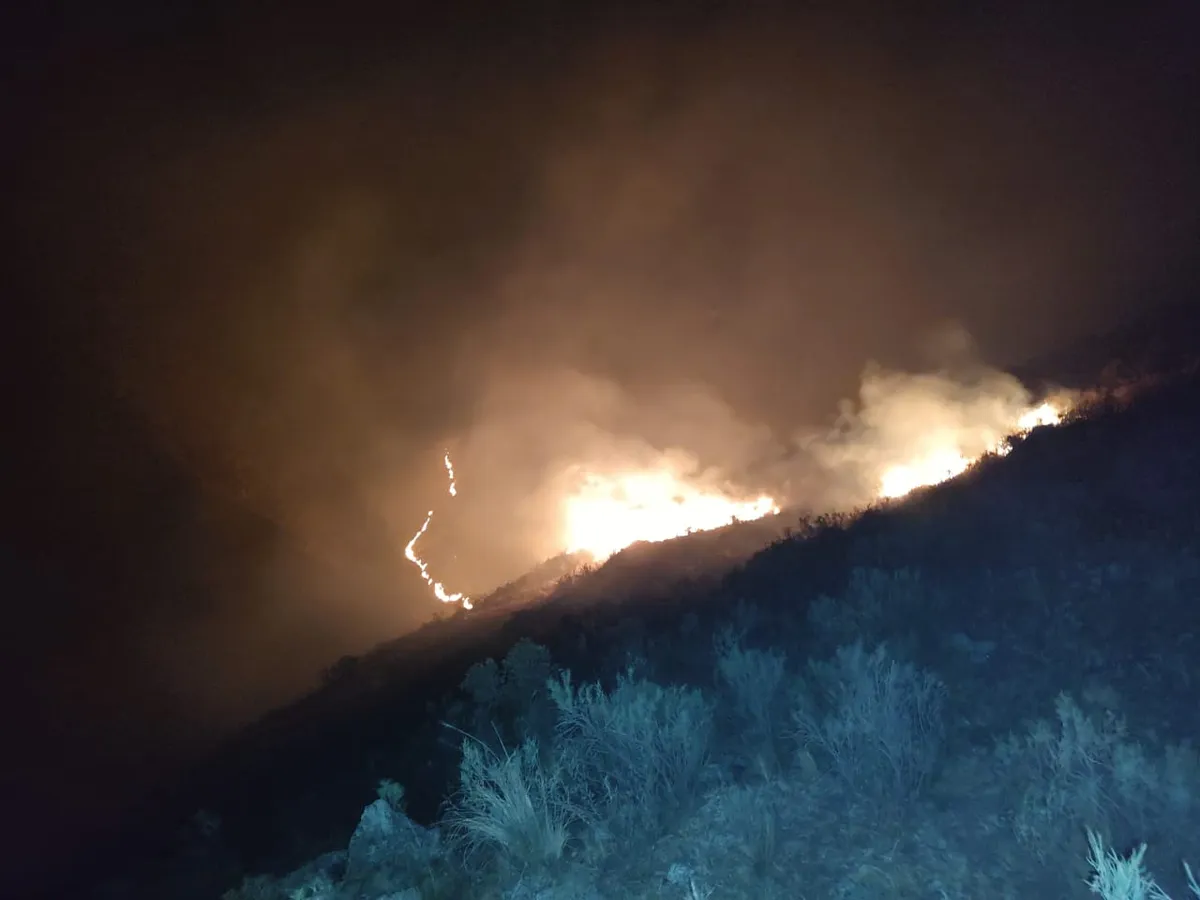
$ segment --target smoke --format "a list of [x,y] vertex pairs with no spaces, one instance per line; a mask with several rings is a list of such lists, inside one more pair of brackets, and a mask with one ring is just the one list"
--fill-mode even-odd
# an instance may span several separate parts
[[570,369],[511,375],[493,381],[478,403],[472,425],[452,449],[460,488],[452,521],[442,520],[459,548],[471,548],[474,557],[461,552],[455,562],[465,578],[488,587],[564,550],[564,501],[582,486],[585,475],[612,476],[626,471],[669,470],[690,486],[717,492],[752,495],[767,484],[760,468],[783,451],[767,426],[744,419],[713,390],[695,383],[662,384],[633,390],[610,378]]
[[[440,511],[421,547],[446,580],[456,570],[474,592],[555,550],[557,499],[579,464],[646,465],[668,452],[691,480],[773,490],[798,503],[861,500],[922,409],[960,409],[951,431],[1020,401],[1004,379],[954,370],[952,390],[930,375],[906,380],[883,373],[926,371],[915,338],[947,318],[964,321],[987,358],[1004,367],[1113,323],[1145,274],[1165,272],[1190,234],[1193,167],[1169,111],[1167,87],[1152,77],[1119,91],[1080,89],[1105,82],[1108,61],[1057,44],[1029,56],[966,29],[957,41],[817,19],[793,30],[741,26],[619,36],[600,33],[516,67],[422,57],[422,66],[343,73],[317,94],[262,92],[271,114],[220,110],[190,119],[179,96],[111,118],[159,120],[133,149],[123,132],[82,168],[72,154],[41,208],[111,209],[118,226],[93,234],[83,213],[66,226],[90,283],[106,283],[106,359],[123,394],[186,473],[273,523],[318,560],[397,585],[394,606],[418,621],[428,602],[400,553],[429,508],[444,505],[440,455],[448,443],[460,468],[460,502]],[[857,398],[835,440],[820,430],[840,396]],[[1169,193],[1155,189],[1161,172],[1178,174]],[[858,390],[864,359],[881,366]]]
[[[944,371],[912,373],[886,370],[873,363],[865,369],[857,398],[842,400],[836,421],[829,430],[799,429],[794,436],[795,443],[819,470],[821,483],[806,501],[826,510],[849,510],[879,499],[886,475],[900,467],[943,464],[954,470],[956,460],[973,460],[1003,445],[1004,439],[1017,431],[1021,419],[1037,405],[1032,394],[1014,375],[980,366],[972,373]],[[1067,392],[1056,391],[1055,400],[1065,405]]]
[[[109,690],[93,717],[98,733],[148,685],[162,685],[170,712],[142,719],[165,736],[192,713],[216,729],[308,689],[323,666],[412,628],[441,608],[402,553],[431,507],[436,514],[419,548],[447,589],[481,593],[562,549],[562,503],[588,471],[667,467],[690,484],[812,509],[857,505],[874,497],[883,470],[937,438],[974,453],[1029,399],[1002,370],[1107,328],[1182,280],[1197,234],[1196,116],[1182,98],[1197,82],[1190,34],[1166,7],[1119,24],[1091,15],[1059,31],[1007,9],[984,29],[974,16],[804,15],[792,23],[703,23],[619,33],[554,27],[496,37],[488,23],[398,45],[390,30],[363,37],[353,15],[337,38],[288,14],[288,24],[321,40],[280,48],[281,20],[198,36],[63,55],[42,95],[23,98],[32,119],[8,209],[25,308],[45,319],[47,378],[16,371],[32,421],[9,429],[27,447],[27,500],[13,530],[75,581],[70,614],[43,613],[46,654],[67,657],[59,620],[75,620],[73,643],[101,649]],[[981,346],[922,348],[918,339],[944,320],[961,321]],[[449,502],[441,456],[450,449],[459,495]]]
[[[443,547],[465,551],[443,559],[477,592],[563,550],[565,501],[581,489],[585,475],[609,477],[632,471],[672,473],[681,485],[734,498],[770,495],[780,505],[813,513],[851,510],[878,500],[884,475],[892,468],[947,454],[973,459],[989,452],[1017,429],[1019,420],[1046,397],[1036,396],[1014,376],[984,363],[964,329],[944,327],[924,342],[925,371],[899,371],[868,363],[855,393],[830,406],[822,424],[799,424],[784,432],[746,417],[712,388],[692,381],[632,389],[609,378],[569,369],[513,375],[492,382],[477,406],[472,425],[453,448],[462,494],[439,524],[445,534]],[[1054,400],[1066,406],[1068,393],[1056,390]]]

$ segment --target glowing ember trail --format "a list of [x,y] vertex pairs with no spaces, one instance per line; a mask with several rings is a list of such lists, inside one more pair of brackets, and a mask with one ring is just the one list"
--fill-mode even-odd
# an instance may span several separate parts
[[[405,547],[405,557],[418,567],[421,576],[431,588],[436,598],[444,603],[454,603],[461,602],[465,609],[471,609],[472,605],[468,596],[463,593],[449,593],[441,582],[435,581],[429,573],[427,564],[416,554],[415,545],[428,529],[433,516],[433,510],[430,510],[423,524]],[[449,479],[448,492],[452,498],[457,495],[453,466],[448,451],[444,454],[444,463]]]
[[[936,446],[910,463],[889,466],[880,477],[879,496],[886,499],[901,497],[920,487],[935,485],[960,475],[983,455],[1007,455],[1011,446],[1005,441],[1008,437],[1027,433],[1037,426],[1059,424],[1068,404],[1064,400],[1060,406],[1048,401],[1021,414],[1006,435],[986,441],[985,453],[969,457],[952,435],[945,438],[944,446]],[[936,435],[931,443],[944,443]]]
[[764,495],[750,500],[738,500],[726,494],[703,489],[689,484],[667,467],[656,470],[631,471],[611,476],[588,473],[581,488],[564,502],[564,540],[567,552],[587,552],[597,561],[602,561],[622,549],[638,541],[658,542],[681,536],[691,532],[714,529],[739,521],[755,520],[780,511],[773,498]]

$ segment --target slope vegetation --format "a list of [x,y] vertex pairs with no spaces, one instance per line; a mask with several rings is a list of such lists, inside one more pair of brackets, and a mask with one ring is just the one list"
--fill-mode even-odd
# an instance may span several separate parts
[[[986,460],[955,481],[854,516],[748,525],[627,551],[600,567],[506,589],[497,599],[336,668],[320,692],[262,722],[189,784],[185,808],[208,811],[183,838],[172,830],[171,864],[141,867],[146,895],[261,897],[698,897],[1087,895],[1088,831],[1122,853],[1147,840],[1147,863],[1168,889],[1183,895],[1181,857],[1199,861],[1200,760],[1193,748],[1200,688],[1197,605],[1200,577],[1200,385],[1189,375],[1028,436],[1007,457]],[[193,865],[180,863],[180,841],[187,842]]]

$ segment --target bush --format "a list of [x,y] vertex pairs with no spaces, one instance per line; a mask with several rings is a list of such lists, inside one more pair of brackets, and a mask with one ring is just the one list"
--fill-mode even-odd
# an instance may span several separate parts
[[1125,725],[1116,715],[1108,714],[1101,723],[1094,722],[1065,692],[1056,698],[1057,727],[1045,720],[1036,720],[1021,738],[1008,738],[996,750],[1003,766],[1020,771],[1027,782],[1013,820],[1014,830],[1019,840],[1043,856],[1064,846],[1085,822],[1100,822],[1108,831],[1113,801],[1113,762],[1124,743]]
[[[1087,832],[1089,847],[1088,862],[1094,874],[1087,882],[1092,893],[1100,895],[1105,900],[1170,900],[1169,896],[1159,887],[1142,865],[1146,847],[1143,842],[1127,857],[1123,857],[1110,848],[1106,849],[1102,838],[1089,828]],[[1200,898],[1200,888],[1190,867],[1184,863],[1189,889],[1194,897]]]
[[1018,787],[1020,800],[1012,821],[1019,840],[1043,857],[1058,853],[1089,823],[1109,833],[1120,826],[1126,834],[1143,834],[1180,820],[1189,810],[1191,799],[1190,785],[1197,770],[1195,753],[1186,745],[1171,745],[1160,758],[1147,753],[1141,744],[1129,738],[1123,718],[1110,710],[1097,720],[1085,713],[1067,693],[1055,698],[1056,724],[1041,719],[1031,724],[1024,735],[1008,737],[997,746],[996,756],[1000,772]]
[[634,678],[628,671],[609,695],[597,683],[574,688],[568,672],[548,683],[550,694],[560,713],[557,728],[562,763],[571,773],[578,799],[599,817],[615,817],[627,826],[660,826],[690,800],[707,757],[712,728],[712,710],[699,691],[677,687],[667,688]]
[[1106,851],[1101,837],[1089,829],[1087,833],[1090,851],[1088,861],[1094,875],[1087,882],[1092,893],[1099,894],[1105,900],[1170,900],[1144,869],[1142,862],[1146,848],[1145,844],[1140,845],[1129,857],[1123,858],[1110,848]]
[[715,640],[717,671],[720,678],[728,687],[738,714],[750,725],[753,739],[773,750],[777,727],[777,709],[780,699],[780,689],[785,675],[785,658],[783,653],[743,648],[739,634],[725,628]]
[[[463,726],[477,734],[497,752],[501,752],[504,742],[516,743],[528,736],[549,737],[549,720],[553,713],[545,696],[545,685],[554,669],[549,652],[545,647],[523,638],[513,645],[500,663],[491,658],[475,664],[466,673],[460,687],[476,707]],[[500,740],[493,742],[492,735]]]
[[903,630],[915,619],[914,613],[930,609],[935,592],[925,584],[919,571],[911,569],[886,570],[856,566],[851,570],[848,584],[842,596],[835,598],[823,594],[810,605],[807,620],[823,647],[836,647],[851,641],[878,642]]
[[460,769],[461,785],[447,812],[446,819],[452,834],[469,855],[486,848],[521,866],[544,864],[561,858],[568,840],[570,828],[577,818],[569,801],[569,791],[560,769],[555,766],[546,767],[540,759],[536,742],[527,740],[515,751],[494,752],[473,737],[463,742],[463,756]]
[[916,793],[934,768],[944,732],[942,714],[946,689],[937,677],[889,659],[882,645],[868,654],[859,643],[839,649],[833,662],[809,664],[816,697],[801,693],[793,710],[796,738],[804,749],[816,749],[830,761],[837,774],[853,788],[878,799],[898,799]]

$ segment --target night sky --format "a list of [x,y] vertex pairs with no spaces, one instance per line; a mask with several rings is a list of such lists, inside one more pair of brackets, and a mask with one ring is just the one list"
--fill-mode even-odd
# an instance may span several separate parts
[[342,3],[323,15],[295,5],[125,4],[5,13],[4,114],[8,422],[2,559],[7,599],[5,681],[14,692],[18,795],[38,812],[25,838],[43,847],[58,815],[102,814],[233,727],[311,687],[324,666],[416,627],[438,608],[402,555],[404,543],[445,493],[444,449],[454,453],[461,493],[425,545],[441,576],[482,592],[557,552],[547,474],[561,460],[681,446],[740,482],[813,503],[814,474],[792,472],[795,435],[827,425],[871,361],[903,371],[943,363],[949,350],[999,369],[1053,356],[1155,304],[1193,294],[1200,221],[1195,4],[1130,4],[1127,12],[1042,12],[1042,4],[965,4],[951,17],[924,3],[902,14],[859,3],[832,12],[730,14],[711,4],[588,11],[561,3],[518,15],[450,5],[438,13]]

